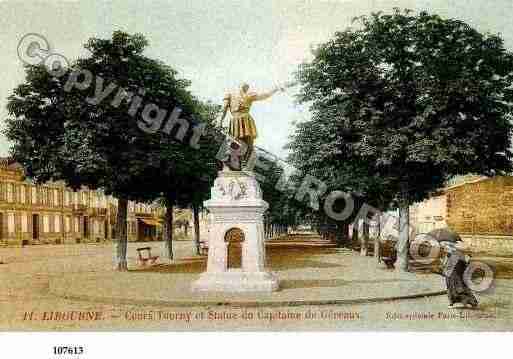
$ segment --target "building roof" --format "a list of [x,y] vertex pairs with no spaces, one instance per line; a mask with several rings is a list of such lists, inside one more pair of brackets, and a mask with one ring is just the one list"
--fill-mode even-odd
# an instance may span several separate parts
[[504,178],[513,179],[513,176],[496,176],[492,177],[480,176],[474,176],[470,177],[469,175],[469,177],[458,182],[452,185],[447,186],[441,190],[444,192],[461,187],[467,185],[487,181],[500,179],[498,178]]

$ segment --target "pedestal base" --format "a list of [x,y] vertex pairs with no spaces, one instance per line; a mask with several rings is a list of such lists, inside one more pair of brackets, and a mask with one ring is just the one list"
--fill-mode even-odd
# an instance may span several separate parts
[[224,272],[206,272],[201,274],[199,279],[192,284],[192,292],[232,292],[243,293],[262,292],[269,293],[279,289],[279,284],[278,280],[274,274],[267,272],[244,272],[241,270],[232,270]]
[[211,199],[204,202],[205,206],[210,212],[209,225],[207,269],[192,286],[192,291],[199,292],[229,292],[236,293],[269,292],[276,291],[279,287],[277,277],[265,270],[265,261],[264,214],[269,204],[262,199],[262,193],[258,182],[253,174],[236,171],[221,171],[217,177],[211,190]]

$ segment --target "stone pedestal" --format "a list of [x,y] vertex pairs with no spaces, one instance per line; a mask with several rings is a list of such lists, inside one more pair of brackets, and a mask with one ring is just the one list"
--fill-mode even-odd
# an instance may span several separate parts
[[[266,271],[264,267],[265,261],[265,252],[263,214],[269,206],[262,198],[261,188],[252,173],[236,171],[221,171],[215,181],[211,191],[211,199],[205,202],[205,207],[209,209],[211,218],[208,242],[208,256],[207,269],[192,286],[192,291],[231,292],[270,292],[279,289],[278,281],[275,275]],[[238,253],[241,257],[238,261],[231,258]]]

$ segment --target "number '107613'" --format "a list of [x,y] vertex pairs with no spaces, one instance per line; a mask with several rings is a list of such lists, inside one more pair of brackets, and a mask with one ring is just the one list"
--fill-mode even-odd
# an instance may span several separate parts
[[84,353],[84,348],[81,346],[54,346],[53,349],[53,354],[56,355],[80,355]]

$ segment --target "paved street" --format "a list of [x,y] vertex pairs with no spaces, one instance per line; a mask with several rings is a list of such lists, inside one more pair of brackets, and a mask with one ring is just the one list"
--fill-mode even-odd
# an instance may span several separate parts
[[[135,249],[142,243],[130,243],[129,248],[129,265],[132,270],[127,273],[112,273],[113,244],[87,244],[9,248],[0,248],[0,278],[2,285],[0,296],[0,329],[5,330],[200,330],[293,330],[489,330],[511,330],[513,326],[512,304],[513,282],[508,275],[500,275],[494,292],[480,297],[480,308],[476,310],[449,310],[446,295],[364,303],[356,302],[344,303],[343,299],[382,297],[396,293],[412,293],[424,284],[426,290],[441,289],[441,279],[419,274],[408,274],[400,277],[378,265],[372,257],[362,258],[353,252],[331,248],[312,248],[299,250],[292,245],[278,250],[269,249],[269,264],[283,281],[284,289],[269,297],[243,298],[260,306],[221,306],[212,304],[220,298],[209,297],[213,302],[206,306],[195,305],[187,291],[188,283],[203,270],[203,259],[194,258],[192,241],[176,241],[175,245],[177,261],[165,263],[141,271],[137,266]],[[338,305],[298,305],[304,299],[318,301],[339,299]],[[151,246],[157,254],[162,246],[161,242],[144,243]],[[511,265],[511,259],[499,261]]]

